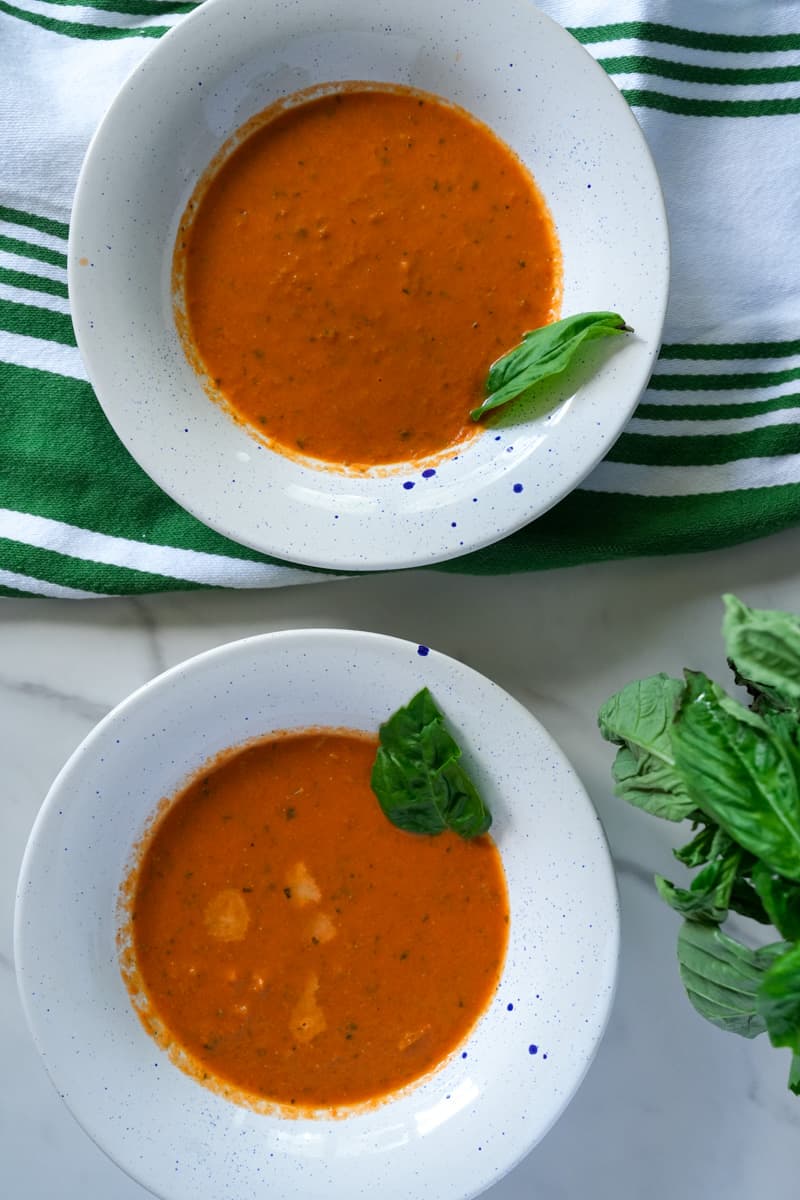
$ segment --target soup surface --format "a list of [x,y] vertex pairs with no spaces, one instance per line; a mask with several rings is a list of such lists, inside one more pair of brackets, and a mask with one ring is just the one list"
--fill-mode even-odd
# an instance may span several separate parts
[[129,883],[129,918],[122,970],[144,1023],[194,1074],[299,1110],[376,1100],[414,1080],[441,1062],[468,1033],[494,994],[505,953],[509,916],[503,869],[497,849],[489,836],[468,842],[449,832],[432,838],[402,832],[388,822],[369,786],[377,739],[350,731],[315,730],[277,736],[219,756],[168,806],[145,843]]
[[356,469],[429,457],[474,436],[479,430],[468,414],[480,402],[489,366],[528,330],[556,319],[560,302],[560,256],[555,229],[542,196],[522,162],[487,127],[462,110],[431,95],[400,87],[349,84],[316,98],[269,110],[244,128],[238,148],[208,169],[185,212],[176,244],[173,275],[178,321],[188,356],[233,413],[286,452]]

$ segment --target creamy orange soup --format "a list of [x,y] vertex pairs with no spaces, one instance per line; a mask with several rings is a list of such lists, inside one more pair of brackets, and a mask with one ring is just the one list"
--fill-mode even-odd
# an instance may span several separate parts
[[316,730],[276,737],[221,755],[172,800],[146,841],[128,885],[130,909],[122,970],[145,1025],[162,1043],[181,1050],[180,1063],[197,1076],[297,1110],[375,1101],[419,1078],[445,1059],[466,1037],[496,990],[506,947],[510,911],[499,853],[488,835],[468,842],[453,834],[422,836],[400,831],[386,820],[369,785],[378,740],[362,733]]
[[214,163],[199,184],[183,218],[175,250],[174,276],[179,324],[188,355],[235,417],[288,453],[355,468],[425,458],[474,437],[478,428],[468,414],[480,402],[489,365],[526,332],[558,316],[561,271],[558,241],[548,209],[530,174],[509,148],[470,114],[429,94],[398,87],[349,84],[313,99],[269,110],[246,127],[236,150]]

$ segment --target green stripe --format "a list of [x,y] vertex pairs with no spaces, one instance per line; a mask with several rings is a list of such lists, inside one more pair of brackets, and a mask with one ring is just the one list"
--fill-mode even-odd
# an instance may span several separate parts
[[[35,369],[0,363],[0,506],[64,521],[109,534],[142,540],[145,530],[149,543],[229,555],[253,561],[272,561],[231,542],[197,522],[165,496],[133,462],[115,436],[87,384]],[[577,491],[545,515],[502,542],[434,568],[446,572],[478,575],[529,571],[632,556],[710,550],[763,536],[800,521],[800,486],[786,485],[706,496],[649,498]],[[31,551],[13,542],[14,566],[7,560],[6,547],[0,547],[0,563],[8,569],[77,588],[125,594],[191,588],[191,584],[121,568],[87,564],[42,550],[34,562]],[[43,495],[40,483],[42,478],[49,480]],[[680,439],[663,438],[662,443],[673,444]]]
[[647,56],[629,55],[598,59],[599,63],[609,75],[633,73],[653,76],[674,80],[719,85],[742,85],[800,81],[800,65],[751,68],[725,68],[702,66]]
[[67,256],[62,252],[4,235],[0,233],[0,249],[24,257],[44,262],[53,265],[66,268],[67,264]]
[[0,597],[21,598],[35,598],[39,599],[43,598],[40,593],[30,592],[5,586],[0,584]]
[[745,52],[793,50],[800,48],[800,33],[752,35],[718,34],[646,21],[631,21],[584,27],[573,27],[568,30],[579,42],[586,45],[631,38],[690,48],[719,51]]
[[[437,565],[431,569],[442,573],[486,576],[544,570],[631,557],[703,552],[757,539],[792,525],[800,519],[800,485],[785,485],[719,494],[684,497],[644,497],[576,491],[542,517],[506,539],[473,554]],[[86,590],[102,590],[115,594],[140,594],[164,590],[191,590],[195,585],[125,569],[89,564],[86,575],[77,576],[74,565],[63,575],[59,556],[44,551],[50,558],[33,563],[22,548],[19,559],[19,572]],[[17,594],[11,589],[0,589],[0,594]],[[5,558],[4,546],[0,545],[0,562]]]
[[0,220],[32,228],[38,231],[66,239],[68,238],[69,227],[66,223],[34,214],[7,206],[0,205]]
[[[0,364],[0,495],[0,505],[127,537],[147,531],[151,543],[228,554],[256,561],[265,559],[205,528],[167,499],[130,459],[108,425],[87,384],[28,368]],[[710,496],[652,498],[577,492],[536,521],[500,543],[436,568],[443,571],[484,575],[549,568],[637,555],[708,550],[762,536],[800,520],[800,486],[787,485]],[[63,568],[63,555],[33,561],[27,551],[16,550],[15,568],[22,573],[87,590],[138,593],[192,585],[123,569],[88,565],[85,573]],[[44,494],[37,484],[44,476],[50,483]]]
[[23,288],[57,296],[68,299],[68,292],[67,285],[59,281],[21,271],[14,270],[0,266],[0,282],[16,287]]
[[164,591],[203,590],[217,590],[215,586],[195,583],[157,574],[85,560],[0,537],[0,561],[5,569],[61,585],[95,593],[136,594]]
[[163,0],[47,0],[53,5],[93,8],[98,11],[122,14],[128,16],[160,16],[181,15],[192,11],[200,5],[186,0],[186,2],[163,2]]
[[77,345],[70,315],[26,304],[0,299],[0,329],[16,334],[20,334],[71,346]]
[[540,518],[508,538],[464,558],[441,564],[434,569],[445,572],[487,575],[548,569],[639,556],[709,551],[759,538],[800,521],[800,486],[791,484],[768,488],[757,488],[711,495],[656,497],[576,491]]
[[771,399],[733,404],[655,404],[643,403],[638,406],[634,415],[640,418],[669,421],[676,420],[712,420],[756,416],[771,412],[800,407],[800,392]]
[[194,550],[256,562],[280,562],[233,542],[200,523],[167,497],[132,459],[111,428],[88,383],[41,370],[0,362],[0,506],[57,520],[111,535],[181,549]]
[[632,107],[644,107],[679,115],[709,117],[734,117],[739,118],[783,115],[800,113],[800,97],[757,100],[710,100],[673,96],[661,92],[636,89],[621,89],[621,93]]
[[98,40],[115,40],[134,37],[160,38],[169,31],[169,27],[165,26],[138,27],[134,28],[110,27],[63,21],[19,8],[8,3],[4,0],[0,0],[0,12],[51,32],[79,39]]
[[[662,555],[713,550],[769,535],[800,520],[800,488],[797,484],[704,496],[654,498],[577,491],[542,517],[509,538],[463,558],[436,565],[433,570],[453,574],[492,575],[542,570],[644,555]],[[193,590],[200,586],[158,575],[89,563],[30,547],[0,540],[0,562],[8,569],[70,587],[114,594],[143,594],[166,590]]]
[[680,390],[733,390],[766,387],[800,379],[800,366],[780,370],[733,374],[676,374],[656,373],[649,379],[648,389],[669,391]]
[[737,359],[753,359],[763,357],[782,357],[800,354],[800,339],[769,342],[733,343],[679,343],[663,344],[658,358],[667,359],[712,359],[716,360]]
[[780,456],[800,453],[800,425],[778,425],[735,434],[703,434],[681,437],[626,433],[620,437],[607,457],[608,461],[649,466],[706,466],[719,465],[747,458]]

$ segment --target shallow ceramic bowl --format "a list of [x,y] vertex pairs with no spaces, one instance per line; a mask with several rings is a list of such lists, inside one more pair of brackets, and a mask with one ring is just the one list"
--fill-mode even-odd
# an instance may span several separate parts
[[[123,443],[159,486],[208,525],[249,547],[304,564],[347,570],[406,567],[444,560],[495,541],[543,513],[578,484],[614,443],[647,381],[659,344],[668,288],[668,243],[662,196],[649,152],[629,107],[602,70],[573,38],[525,0],[337,0],[207,0],[156,45],[123,87],[91,143],[77,189],[70,232],[69,288],[78,343],[100,401]],[[361,80],[405,84],[446,97],[487,123],[531,169],[554,216],[564,257],[563,314],[599,309],[621,312],[636,331],[587,384],[539,417],[510,412],[486,432],[423,479],[419,462],[359,477],[334,468],[304,465],[266,447],[209,398],[184,353],[176,330],[171,289],[171,259],[179,219],[199,177],[223,144],[243,123],[278,99],[318,83]]]
[[[463,1200],[490,1186],[526,1154],[556,1119],[578,1086],[597,1047],[610,1008],[618,954],[618,910],[613,872],[600,824],[579,781],[557,747],[530,713],[490,681],[456,661],[408,642],[366,633],[316,630],[275,633],[225,645],[175,667],[136,692],[98,725],[59,774],[36,821],[20,873],[14,947],[21,994],[34,1037],[57,1089],[87,1132],[125,1171],[166,1200],[293,1200],[315,1196],[401,1200]],[[174,793],[214,752],[277,729],[323,725],[372,730],[422,686],[428,684],[464,748],[465,760],[494,813],[493,830],[507,877],[511,915],[508,952],[498,991],[468,1039],[441,1068],[379,1107],[338,1118],[295,1119],[256,1112],[206,1088],[176,1067],[139,1023],[121,976],[116,944],[118,895],[136,843],[161,799]]]

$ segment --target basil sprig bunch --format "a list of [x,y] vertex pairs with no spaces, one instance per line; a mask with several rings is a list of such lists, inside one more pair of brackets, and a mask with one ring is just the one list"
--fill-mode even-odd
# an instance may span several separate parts
[[480,405],[470,413],[475,422],[486,413],[512,400],[527,396],[542,382],[565,371],[574,361],[579,350],[588,341],[613,336],[632,331],[620,315],[609,312],[586,312],[569,317],[525,333],[520,343],[494,362],[489,371],[485,386],[486,396]]
[[380,726],[380,743],[371,777],[371,786],[386,816],[396,827],[412,833],[438,834],[449,828],[465,838],[473,838],[486,832],[491,825],[492,815],[460,761],[461,749],[445,727],[443,715],[436,705],[429,690],[424,688]]
[[[674,854],[687,868],[699,870],[686,889],[656,875],[655,883],[661,897],[685,918],[678,940],[679,970],[690,1000],[699,1013],[718,1027],[752,1038],[766,1031],[773,1045],[792,1049],[789,1088],[800,1096],[800,619],[788,613],[752,609],[731,595],[725,596],[723,635],[735,683],[745,686],[752,702],[746,708],[700,671],[686,671],[683,682],[661,674],[628,685],[603,705],[598,717],[602,736],[619,747],[613,768],[616,794],[649,813],[672,821],[691,820],[695,836]],[[731,911],[773,928],[780,938],[754,950],[720,929]]]

